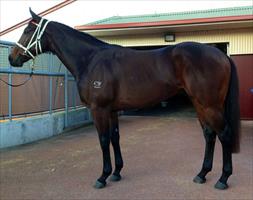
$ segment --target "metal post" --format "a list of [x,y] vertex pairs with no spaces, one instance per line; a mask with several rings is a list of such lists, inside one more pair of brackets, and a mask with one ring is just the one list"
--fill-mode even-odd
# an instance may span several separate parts
[[[9,84],[8,89],[8,113],[9,119],[11,122],[12,118],[12,88]],[[12,74],[10,73],[8,73],[8,83],[11,84],[12,84]],[[10,55],[11,51],[11,49],[9,46],[8,48],[8,52]],[[12,67],[10,64],[9,66],[10,70]]]
[[92,116],[90,111],[91,110],[87,108],[88,112],[88,120],[91,121],[92,121]]
[[[49,113],[52,114],[52,76],[49,76]],[[50,61],[51,66],[49,66],[49,72],[51,72],[51,68],[53,67],[53,57],[52,53],[50,57],[51,59],[51,63]]]
[[[12,88],[9,84],[8,89],[8,112],[9,120],[12,120]],[[11,84],[12,84],[12,74],[8,74],[8,83]]]
[[73,90],[73,100],[74,104],[73,105],[76,110],[76,94],[77,96],[76,90],[76,86],[75,82],[74,82],[72,90]]
[[49,113],[52,114],[52,76],[49,76]]
[[64,96],[65,102],[64,100],[65,104],[65,129],[68,125],[68,71],[69,70],[65,69],[64,84]]

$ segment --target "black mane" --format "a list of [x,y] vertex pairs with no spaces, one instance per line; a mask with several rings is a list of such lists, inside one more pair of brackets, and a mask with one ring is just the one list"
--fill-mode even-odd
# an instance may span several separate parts
[[72,36],[73,37],[82,41],[84,41],[89,44],[91,44],[97,46],[104,46],[111,45],[98,39],[88,34],[77,30],[69,26],[56,22],[54,22],[59,28],[60,26],[60,29],[64,31],[64,33]]

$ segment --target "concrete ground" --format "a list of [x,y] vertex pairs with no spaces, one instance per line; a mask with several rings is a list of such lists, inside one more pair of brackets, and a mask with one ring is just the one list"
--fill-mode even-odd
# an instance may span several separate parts
[[102,157],[96,132],[93,126],[83,127],[56,137],[30,144],[0,151],[0,199],[78,199],[253,199],[253,121],[246,121],[242,122],[242,132],[241,153],[233,155],[234,167],[234,173],[229,180],[229,189],[225,191],[219,191],[213,187],[221,174],[221,145],[217,141],[213,170],[207,177],[207,182],[202,185],[193,183],[192,179],[200,170],[202,163],[204,151],[204,140],[200,126],[196,118],[187,116],[120,116],[121,145],[125,165],[122,171],[122,180],[116,183],[108,181],[106,188],[98,190],[93,188],[96,179],[100,175],[102,167]]

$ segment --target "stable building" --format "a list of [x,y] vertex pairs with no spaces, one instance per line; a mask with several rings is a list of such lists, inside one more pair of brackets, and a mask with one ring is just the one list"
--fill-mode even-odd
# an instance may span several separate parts
[[76,26],[76,29],[90,34],[102,40],[112,44],[116,44],[137,49],[152,49],[188,41],[193,41],[207,44],[215,46],[231,57],[237,66],[240,86],[240,106],[242,119],[253,119],[253,6],[240,7],[217,9],[184,12],[168,13],[146,15],[124,16],[115,16],[84,25]]

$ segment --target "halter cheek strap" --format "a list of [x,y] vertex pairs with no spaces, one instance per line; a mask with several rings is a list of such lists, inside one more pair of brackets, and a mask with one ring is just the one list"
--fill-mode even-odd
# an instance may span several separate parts
[[[41,18],[39,24],[35,23],[32,23],[37,26],[35,31],[34,32],[27,46],[28,47],[25,47],[21,44],[17,42],[16,41],[16,45],[23,49],[24,51],[24,55],[30,54],[28,55],[30,56],[34,59],[38,54],[42,53],[42,49],[40,40],[47,26],[50,21],[46,21],[44,25],[42,27],[43,21],[46,19]],[[35,46],[36,53],[34,56],[30,50],[33,46]],[[32,42],[34,39],[35,37],[35,41],[33,42]]]

